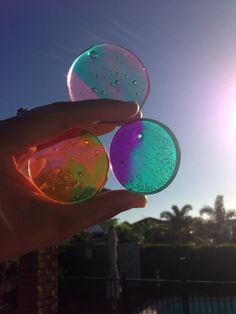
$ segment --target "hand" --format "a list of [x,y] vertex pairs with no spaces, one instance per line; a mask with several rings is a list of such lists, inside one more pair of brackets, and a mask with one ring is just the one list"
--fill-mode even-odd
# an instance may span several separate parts
[[36,151],[38,145],[58,136],[72,128],[79,127],[87,130],[95,135],[101,135],[115,129],[117,125],[123,124],[128,120],[140,118],[137,104],[131,102],[127,103],[111,100],[89,100],[80,102],[56,103],[36,108],[26,112],[22,118],[14,117],[0,122],[0,143],[1,147],[0,164],[0,174],[1,178],[0,189],[0,260],[4,261],[31,251],[58,244],[87,227],[104,221],[125,210],[145,206],[146,202],[145,196],[133,194],[125,190],[119,190],[100,193],[87,201],[76,204],[62,204],[51,202],[37,192],[34,186],[18,169],[23,160],[28,159],[32,153]]

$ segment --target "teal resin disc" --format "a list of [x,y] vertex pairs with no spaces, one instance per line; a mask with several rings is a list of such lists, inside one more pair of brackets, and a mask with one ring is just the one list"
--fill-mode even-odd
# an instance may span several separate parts
[[150,84],[148,75],[145,67],[138,57],[130,51],[118,45],[110,44],[98,44],[84,51],[73,63],[68,71],[67,80],[67,85],[70,99],[73,101],[77,101],[89,99],[112,99],[124,101],[135,101],[142,107],[149,93]]
[[110,149],[110,160],[113,173],[120,183],[127,189],[133,192],[143,194],[154,194],[164,189],[172,182],[176,175],[180,164],[180,148],[174,133],[164,125],[154,120],[148,119],[139,119],[126,124],[117,131],[112,141]]

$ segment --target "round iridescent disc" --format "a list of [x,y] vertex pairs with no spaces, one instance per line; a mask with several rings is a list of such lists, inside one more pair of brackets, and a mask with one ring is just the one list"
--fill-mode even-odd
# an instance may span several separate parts
[[172,131],[162,124],[156,121],[149,119],[140,119],[129,123],[120,128],[115,135],[112,141],[110,149],[110,159],[113,172],[120,183],[127,189],[133,192],[143,194],[151,194],[159,192],[168,186],[174,178],[178,170],[180,162],[180,149],[176,138]]
[[81,131],[81,134],[76,137],[70,138],[56,143],[52,143],[45,148],[41,149],[34,154],[29,161],[28,165],[30,178],[46,197],[64,203],[73,203],[83,201],[90,198],[102,189],[106,182],[109,166],[109,161],[105,149],[99,140],[94,136],[85,131]]
[[100,44],[91,47],[85,51],[74,61],[69,70],[67,77],[67,83],[70,99],[74,101],[89,99],[113,99],[125,101],[136,101],[141,108],[147,97],[149,92],[149,80],[147,72],[141,61],[130,51],[120,46],[112,44]]

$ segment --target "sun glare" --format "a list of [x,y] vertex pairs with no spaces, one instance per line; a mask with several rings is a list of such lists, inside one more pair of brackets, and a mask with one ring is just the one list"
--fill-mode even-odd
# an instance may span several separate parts
[[236,136],[236,100],[235,103],[233,107],[231,119],[232,131],[235,136]]

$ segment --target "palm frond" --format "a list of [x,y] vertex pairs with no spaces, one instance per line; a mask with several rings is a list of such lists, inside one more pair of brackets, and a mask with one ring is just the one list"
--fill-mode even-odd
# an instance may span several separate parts
[[236,210],[235,210],[231,209],[233,210],[228,210],[226,213],[226,219],[228,220],[232,218],[235,218],[236,216]]
[[183,206],[181,210],[182,215],[184,216],[188,213],[193,209],[191,205],[189,204],[187,204]]
[[171,212],[167,211],[163,211],[162,213],[161,211],[160,218],[168,220],[172,220],[174,216]]
[[171,208],[173,211],[176,217],[180,216],[180,211],[178,207],[179,206],[173,205]]
[[200,210],[200,215],[204,215],[205,214],[209,216],[211,218],[215,217],[214,216],[214,210],[213,208],[209,206],[206,206],[201,209]]

